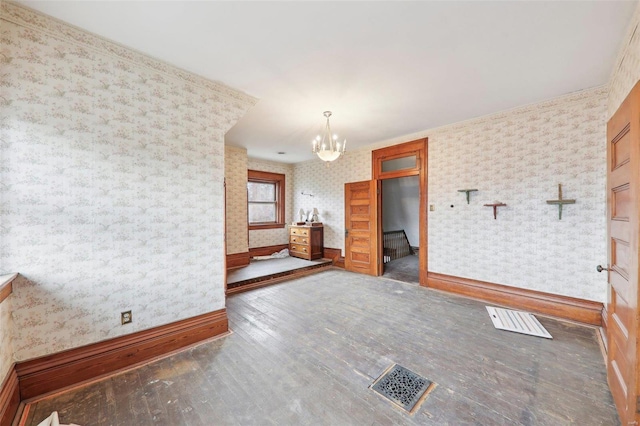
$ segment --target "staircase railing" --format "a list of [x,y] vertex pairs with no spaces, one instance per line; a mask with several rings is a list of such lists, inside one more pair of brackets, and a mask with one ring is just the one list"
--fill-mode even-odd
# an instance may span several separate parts
[[393,231],[387,231],[383,232],[383,257],[384,263],[410,255],[415,254],[411,246],[404,230],[395,230]]

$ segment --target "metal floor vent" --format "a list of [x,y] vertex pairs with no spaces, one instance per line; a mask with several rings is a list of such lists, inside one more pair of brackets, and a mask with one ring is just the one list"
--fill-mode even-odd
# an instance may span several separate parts
[[552,337],[548,331],[542,325],[533,314],[517,311],[486,306],[487,310],[495,328],[545,338],[552,339]]
[[399,365],[394,364],[373,383],[370,388],[391,401],[405,410],[412,413],[426,397],[427,391],[431,389],[436,384]]

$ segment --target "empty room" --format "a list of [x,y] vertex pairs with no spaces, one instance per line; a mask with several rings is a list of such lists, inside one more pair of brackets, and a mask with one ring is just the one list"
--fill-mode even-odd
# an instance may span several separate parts
[[350,425],[375,424],[470,425],[625,425],[640,422],[640,291],[640,1],[336,1],[0,1],[0,426],[105,425]]

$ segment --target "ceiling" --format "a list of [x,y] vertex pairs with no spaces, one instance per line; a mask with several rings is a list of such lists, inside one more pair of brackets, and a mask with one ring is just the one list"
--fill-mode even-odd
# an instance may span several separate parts
[[21,1],[25,5],[208,78],[219,81],[258,98],[259,102],[226,135],[226,144],[247,148],[250,157],[293,163],[312,159],[311,141],[324,125],[323,110],[334,111],[330,122],[335,133],[348,139],[347,150],[607,83],[619,49],[637,2],[633,1],[501,2],[372,2],[170,1],[48,1]]

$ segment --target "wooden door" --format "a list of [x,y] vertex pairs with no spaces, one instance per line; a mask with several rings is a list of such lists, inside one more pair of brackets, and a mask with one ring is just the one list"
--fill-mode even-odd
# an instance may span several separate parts
[[345,270],[362,273],[375,276],[379,275],[378,233],[377,228],[378,204],[378,180],[372,180],[345,184]]
[[608,344],[607,371],[609,385],[623,425],[633,424],[640,419],[637,397],[639,393],[637,344],[638,340],[638,266],[639,206],[640,152],[640,82],[635,87],[608,123],[607,132],[607,201],[609,268],[608,275],[610,299],[607,305],[607,340]]

